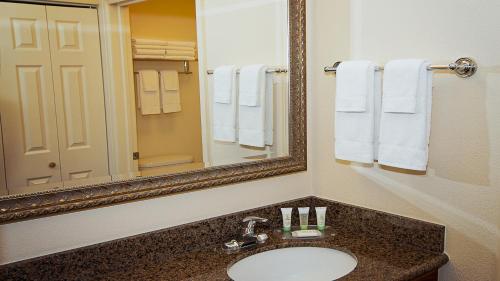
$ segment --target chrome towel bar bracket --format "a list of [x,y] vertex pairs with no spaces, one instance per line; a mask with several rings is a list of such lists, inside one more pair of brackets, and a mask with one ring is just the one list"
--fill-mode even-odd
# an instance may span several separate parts
[[[478,67],[476,62],[472,58],[466,57],[462,57],[464,58],[460,58],[454,62],[447,65],[432,65],[428,67],[428,71],[437,70],[450,70],[454,72],[458,76],[462,78],[467,78],[473,76],[477,71]],[[326,74],[331,72],[336,73],[338,67],[342,61],[336,61],[332,66],[328,66],[323,69]],[[377,71],[381,71],[385,68],[382,66],[377,66],[376,69]]]

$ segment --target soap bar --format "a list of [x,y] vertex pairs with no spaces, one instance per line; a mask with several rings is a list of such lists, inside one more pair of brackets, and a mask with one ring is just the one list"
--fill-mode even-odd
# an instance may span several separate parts
[[321,236],[322,233],[320,231],[316,230],[298,230],[292,232],[292,236],[296,238],[302,238],[313,237],[317,237]]

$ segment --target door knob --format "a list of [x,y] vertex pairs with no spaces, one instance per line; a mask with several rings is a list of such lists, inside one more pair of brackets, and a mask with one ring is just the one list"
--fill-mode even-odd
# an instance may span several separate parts
[[49,168],[55,168],[56,167],[56,163],[54,162],[50,162],[49,164]]

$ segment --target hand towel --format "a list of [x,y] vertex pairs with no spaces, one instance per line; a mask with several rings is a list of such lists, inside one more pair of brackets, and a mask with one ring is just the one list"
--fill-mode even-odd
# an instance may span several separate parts
[[380,109],[381,97],[381,76],[380,72],[376,72],[374,63],[367,61],[349,61],[341,63],[337,70],[337,78],[335,106],[335,157],[338,159],[363,163],[372,163],[376,157],[376,150],[377,138],[376,130],[378,119],[376,109]]
[[252,65],[241,68],[240,72],[239,95],[239,144],[257,147],[264,147],[266,139],[266,104],[267,100],[266,95],[266,66],[262,65]]
[[237,70],[235,66],[222,66],[215,69],[214,73],[213,100],[212,104],[213,118],[212,122],[213,132],[213,139],[217,141],[232,142],[236,142],[237,107],[237,76],[236,74]]
[[432,72],[427,70],[430,63],[425,60],[400,60],[387,63],[385,68],[384,83],[384,92],[380,130],[379,163],[385,165],[406,169],[424,171],[427,167],[432,101]]
[[420,77],[421,67],[424,62],[422,60],[414,59],[406,59],[402,60],[394,60],[387,63],[384,72],[384,80],[389,82],[384,84],[383,91],[384,95],[383,110],[386,112],[415,113],[416,109],[417,92],[420,81]]
[[142,115],[161,114],[160,98],[159,81],[158,72],[155,70],[140,70],[139,73],[139,78],[138,80],[139,84],[137,87],[139,90],[140,107]]
[[230,65],[226,66],[217,67],[214,71],[214,102],[218,103],[229,104],[233,101],[231,99],[234,95],[233,91],[236,91],[236,74],[237,70],[235,65]]
[[134,54],[139,55],[152,55],[165,56],[166,54],[166,50],[158,49],[150,49],[134,48]]
[[245,106],[258,106],[260,102],[261,95],[265,90],[266,66],[261,64],[256,64],[258,65],[253,65],[242,67],[240,71],[240,83],[239,104]]
[[178,72],[173,70],[165,70],[160,72],[161,80],[162,88],[161,86],[162,108],[164,113],[170,113],[182,111],[181,110],[180,90],[179,83],[179,79]]

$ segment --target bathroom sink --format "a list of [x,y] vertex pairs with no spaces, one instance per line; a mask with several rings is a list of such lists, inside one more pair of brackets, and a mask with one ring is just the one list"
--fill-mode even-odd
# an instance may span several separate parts
[[313,280],[318,281],[331,281],[342,277],[354,270],[357,264],[357,259],[353,256],[347,253],[334,249],[314,247],[294,247],[274,250],[264,252],[247,257],[237,262],[228,269],[228,274],[231,279],[237,281],[309,281]]

